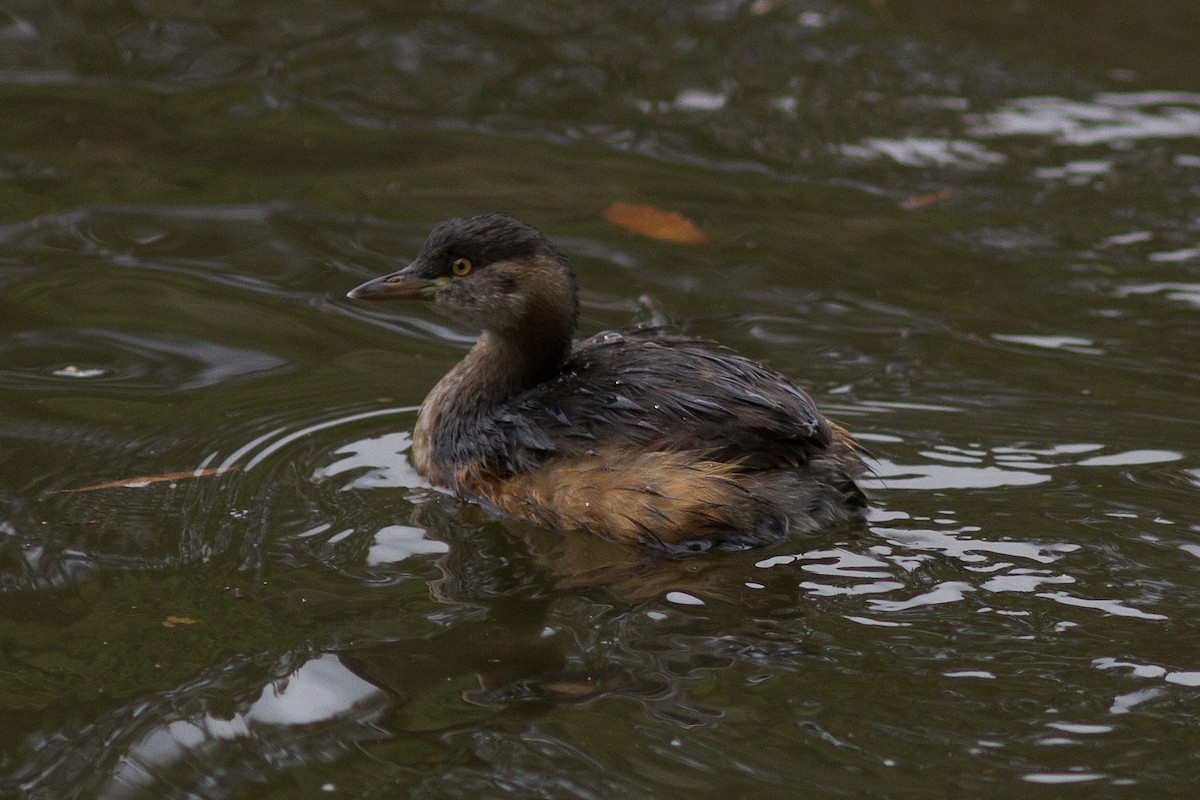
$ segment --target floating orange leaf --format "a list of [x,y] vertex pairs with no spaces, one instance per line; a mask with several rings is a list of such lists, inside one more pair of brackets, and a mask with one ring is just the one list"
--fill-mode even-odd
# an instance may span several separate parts
[[938,203],[949,199],[952,195],[951,190],[941,190],[936,192],[924,195],[908,198],[899,202],[898,206],[902,209],[908,210],[920,208]]
[[81,487],[46,491],[44,494],[53,494],[87,492],[120,487],[136,488],[155,483],[175,481],[209,476],[237,470],[237,466],[230,466],[195,470],[129,478],[115,481]]
[[692,222],[680,214],[653,206],[615,202],[602,212],[603,218],[632,232],[649,237],[681,244],[694,245],[704,244],[709,241],[706,235]]
[[198,621],[192,618],[170,615],[162,622],[163,627],[172,628],[183,625],[194,625],[198,624]]

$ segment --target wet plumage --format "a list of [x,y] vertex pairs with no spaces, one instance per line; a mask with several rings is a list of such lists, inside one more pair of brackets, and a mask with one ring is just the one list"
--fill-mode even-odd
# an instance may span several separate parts
[[586,530],[610,538],[653,545],[672,553],[762,545],[794,532],[815,530],[844,519],[865,503],[855,481],[865,468],[852,437],[821,415],[810,398],[781,374],[709,343],[652,329],[606,332],[572,345],[577,303],[574,279],[563,258],[539,232],[509,217],[492,214],[440,223],[431,233],[420,255],[408,268],[357,287],[350,296],[366,299],[414,297],[430,300],[436,310],[483,331],[474,349],[435,387],[423,405],[414,434],[414,460],[419,471],[435,483],[517,519],[564,530]]

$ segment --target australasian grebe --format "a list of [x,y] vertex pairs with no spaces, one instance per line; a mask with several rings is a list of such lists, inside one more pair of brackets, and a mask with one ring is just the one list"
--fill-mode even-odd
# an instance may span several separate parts
[[866,504],[855,480],[865,470],[859,447],[846,431],[824,419],[808,395],[780,374],[709,343],[652,329],[605,332],[573,345],[578,303],[574,277],[563,257],[539,231],[508,216],[494,213],[442,222],[433,229],[416,260],[402,270],[361,284],[347,295],[356,299],[423,298],[442,314],[482,332],[472,351],[433,388],[421,408],[413,435],[413,456],[417,470],[432,482],[517,519],[561,530],[586,530],[614,540],[645,543],[675,554],[756,546],[776,541],[790,532],[818,530],[848,517]]

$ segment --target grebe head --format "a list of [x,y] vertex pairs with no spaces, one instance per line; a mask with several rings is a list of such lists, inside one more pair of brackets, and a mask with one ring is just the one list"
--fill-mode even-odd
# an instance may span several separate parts
[[548,239],[537,230],[505,214],[491,213],[472,217],[451,219],[438,224],[430,233],[419,255],[410,265],[398,271],[364,283],[347,294],[352,299],[376,300],[410,298],[429,300],[435,310],[472,329],[491,331],[506,337],[548,336],[559,338],[565,326],[567,338],[573,330],[577,308],[575,281],[565,261]]

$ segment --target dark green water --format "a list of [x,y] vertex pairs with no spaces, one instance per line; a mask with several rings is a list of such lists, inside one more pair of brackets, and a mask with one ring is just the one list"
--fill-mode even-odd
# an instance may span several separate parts
[[[59,2],[12,0],[0,6],[0,795],[22,798],[393,798],[1192,797],[1200,780],[1200,51],[1200,6],[1187,2],[709,2],[685,3]],[[655,310],[791,375],[876,453],[870,521],[764,551],[675,562],[600,541],[503,523],[425,486],[405,460],[416,404],[472,341],[422,309],[352,305],[344,291],[405,261],[440,218],[502,208],[544,229],[570,257],[583,287],[584,333],[629,324]],[[695,219],[713,243],[688,248],[634,236],[599,216],[613,201],[657,204]],[[67,491],[136,477],[225,468],[213,475],[82,492]]]

